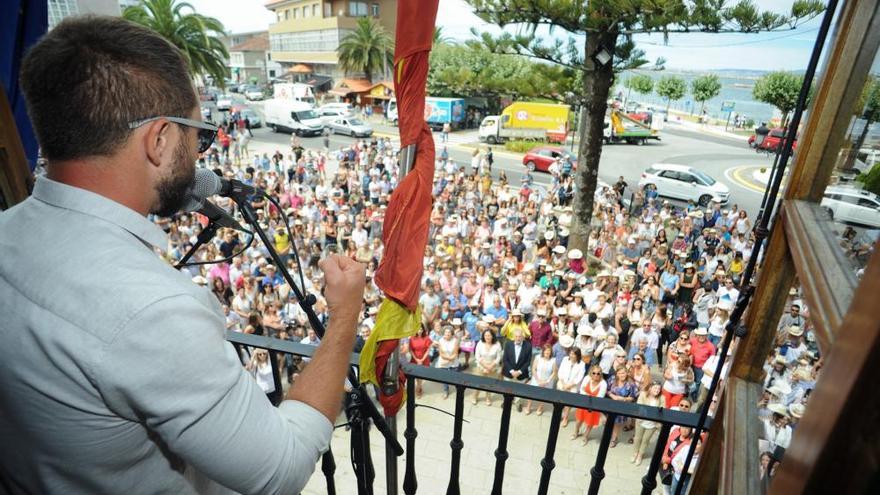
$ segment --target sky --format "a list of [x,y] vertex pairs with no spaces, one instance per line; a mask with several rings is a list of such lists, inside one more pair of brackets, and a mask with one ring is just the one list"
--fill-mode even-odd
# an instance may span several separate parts
[[[666,58],[666,67],[672,69],[705,70],[735,69],[776,70],[803,70],[806,66],[818,31],[819,21],[819,17],[792,31],[755,34],[704,34],[698,33],[672,34],[665,43],[661,35],[638,35],[635,39],[639,48],[644,49],[651,63],[659,57]],[[199,13],[216,17],[232,32],[240,32],[264,30],[275,20],[273,14],[264,7],[265,0],[188,0]],[[471,27],[498,33],[498,27],[488,25],[478,18],[464,0],[441,0],[436,24],[443,27],[445,36],[461,41],[472,38],[470,31]],[[760,4],[762,8],[784,13],[790,8],[791,0],[761,0]]]

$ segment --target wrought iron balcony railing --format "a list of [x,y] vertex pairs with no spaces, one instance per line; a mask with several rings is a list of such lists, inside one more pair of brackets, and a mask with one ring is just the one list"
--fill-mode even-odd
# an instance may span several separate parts
[[[641,480],[641,494],[648,495],[657,487],[657,476],[671,427],[675,425],[697,427],[699,414],[582,395],[452,371],[402,363],[407,378],[406,427],[403,434],[405,441],[405,470],[402,487],[406,495],[417,494],[418,480],[416,466],[415,445],[418,434],[415,411],[416,407],[415,380],[419,379],[451,386],[455,388],[455,409],[452,435],[450,473],[446,494],[460,494],[460,474],[461,451],[463,447],[462,431],[465,391],[469,389],[501,395],[503,399],[498,444],[494,453],[495,464],[492,495],[502,495],[506,461],[509,457],[507,446],[513,402],[518,398],[551,404],[553,408],[544,456],[540,462],[541,473],[538,488],[538,495],[547,495],[552,472],[556,465],[554,458],[563,409],[568,407],[598,411],[607,415],[594,465],[590,470],[589,495],[597,494],[605,474],[605,463],[612,435],[615,417],[623,416],[657,422],[661,425],[648,470]],[[281,390],[281,377],[276,365],[279,352],[310,358],[317,347],[272,338],[232,332],[227,332],[227,338],[239,351],[244,346],[267,349],[272,363],[276,390]],[[329,495],[335,494],[335,461],[331,450],[322,459],[321,470],[326,479]],[[386,449],[386,461],[396,464],[394,453]],[[359,355],[352,353],[351,364],[357,367]],[[396,488],[389,482],[388,494],[396,494]]]

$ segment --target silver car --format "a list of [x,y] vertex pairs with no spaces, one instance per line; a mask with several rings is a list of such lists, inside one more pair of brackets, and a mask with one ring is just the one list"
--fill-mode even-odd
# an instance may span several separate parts
[[327,125],[328,132],[335,134],[343,134],[355,137],[368,137],[372,135],[373,131],[371,126],[357,118],[349,117],[342,117],[334,120]]

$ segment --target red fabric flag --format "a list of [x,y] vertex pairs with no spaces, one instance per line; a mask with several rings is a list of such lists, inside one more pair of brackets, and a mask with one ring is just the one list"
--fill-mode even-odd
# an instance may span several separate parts
[[377,286],[390,298],[399,302],[412,312],[417,309],[421,277],[423,270],[422,259],[428,239],[430,215],[432,208],[432,192],[435,152],[432,134],[424,118],[424,113],[429,53],[432,45],[434,26],[439,0],[399,0],[398,7],[394,70],[401,148],[415,144],[417,151],[412,170],[403,178],[391,197],[384,222],[383,237],[385,252],[375,275]]

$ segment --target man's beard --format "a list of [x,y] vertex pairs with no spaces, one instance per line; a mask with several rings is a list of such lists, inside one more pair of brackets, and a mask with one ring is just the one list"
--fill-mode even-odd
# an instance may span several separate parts
[[157,204],[152,208],[151,213],[164,217],[169,217],[177,213],[186,202],[188,194],[193,183],[195,174],[194,159],[190,159],[186,143],[182,139],[174,152],[172,170],[169,176],[163,177],[156,187],[158,198]]

